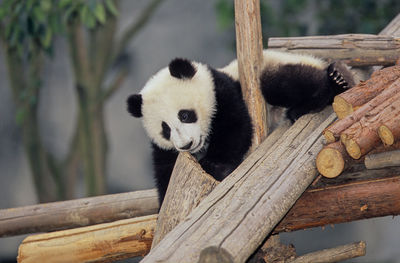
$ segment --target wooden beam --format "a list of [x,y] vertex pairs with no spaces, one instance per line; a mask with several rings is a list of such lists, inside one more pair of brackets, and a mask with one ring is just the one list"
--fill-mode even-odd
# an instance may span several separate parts
[[146,215],[154,214],[158,212],[158,207],[157,192],[154,188],[150,190],[138,191],[126,193],[109,195],[66,201],[35,205],[23,207],[6,209],[0,210],[0,237],[39,232],[43,232],[59,230],[96,224],[110,222],[118,220]]
[[152,248],[156,246],[164,237],[169,232],[191,212],[215,187],[219,182],[204,171],[194,158],[188,153],[180,153],[177,159],[170,181],[163,204],[160,210],[155,233],[152,245]]
[[314,165],[315,157],[322,146],[322,131],[332,122],[335,117],[330,108],[319,113],[306,115],[299,119],[272,147],[264,148],[262,144],[228,177],[217,186],[192,212],[189,216],[169,233],[164,238],[141,262],[169,261],[174,262],[195,262],[199,260],[200,254],[210,247],[218,247],[222,255],[227,253],[236,261],[245,261],[254,251],[282,218],[311,182],[317,173]]
[[400,38],[395,36],[356,34],[339,35],[300,37],[273,38],[268,39],[268,48],[273,49],[278,49],[298,53],[309,54],[329,59],[342,61],[350,66],[363,66],[380,65],[385,66],[394,65],[400,56]]
[[263,50],[260,13],[260,4],[259,0],[249,0],[245,1],[239,0],[234,0],[235,12],[236,45],[239,74],[240,81],[244,99],[254,126],[253,146],[259,145],[265,138],[268,133],[267,120],[267,111],[260,87],[260,76],[262,71],[263,59]]
[[29,236],[21,244],[18,251],[18,263],[33,263],[44,262],[51,263],[72,262],[76,263],[85,262],[109,262],[126,258],[145,255],[150,249],[157,215],[150,215],[150,216],[121,220],[116,222],[49,233]]

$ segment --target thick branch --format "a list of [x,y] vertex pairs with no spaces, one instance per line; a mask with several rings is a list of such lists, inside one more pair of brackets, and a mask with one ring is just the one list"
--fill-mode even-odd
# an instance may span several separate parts
[[399,38],[392,36],[357,34],[346,34],[348,35],[324,36],[296,37],[282,38],[270,38],[268,42],[268,47],[272,49],[279,49],[299,53],[309,54],[329,59],[340,60],[351,66],[362,66],[381,65],[385,66],[394,65],[400,55],[400,45]]

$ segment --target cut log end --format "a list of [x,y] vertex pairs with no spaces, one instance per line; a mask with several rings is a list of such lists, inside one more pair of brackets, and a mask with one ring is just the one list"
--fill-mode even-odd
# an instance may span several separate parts
[[341,141],[345,146],[347,153],[354,159],[359,159],[361,156],[361,150],[358,144],[353,139],[349,138],[348,137],[346,134],[341,134]]
[[332,143],[336,141],[336,139],[334,135],[331,131],[327,130],[326,129],[323,133],[324,136],[326,140],[326,143]]
[[354,111],[353,106],[340,96],[335,96],[332,106],[339,119],[343,119],[344,118],[348,115],[352,113]]
[[378,134],[380,138],[385,145],[392,145],[394,142],[394,136],[390,129],[387,126],[383,125],[378,128]]
[[328,178],[332,178],[336,177],[341,174],[341,173],[344,169],[345,165],[345,162],[343,157],[341,153],[337,149],[327,148],[323,148],[317,156],[316,161],[316,165],[319,172],[323,176]]

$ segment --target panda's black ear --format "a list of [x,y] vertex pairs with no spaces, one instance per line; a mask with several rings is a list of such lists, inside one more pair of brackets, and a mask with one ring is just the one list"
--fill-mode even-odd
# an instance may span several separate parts
[[190,60],[179,58],[175,58],[177,59],[172,60],[169,65],[169,69],[171,76],[175,77],[179,79],[190,79],[194,76],[196,72],[196,68],[193,65]]
[[141,94],[134,94],[130,96],[129,96],[127,100],[127,104],[128,112],[132,114],[133,116],[138,118],[142,117],[142,98]]

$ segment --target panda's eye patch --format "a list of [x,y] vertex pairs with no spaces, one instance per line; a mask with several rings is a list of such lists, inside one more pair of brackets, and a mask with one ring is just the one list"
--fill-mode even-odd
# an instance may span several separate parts
[[161,133],[163,137],[167,140],[171,139],[170,138],[171,132],[170,126],[169,128],[168,124],[163,121],[161,125],[162,127],[162,131]]
[[197,121],[197,116],[194,110],[180,110],[178,114],[178,117],[181,122],[186,123],[193,123]]

